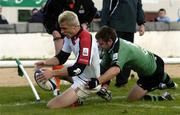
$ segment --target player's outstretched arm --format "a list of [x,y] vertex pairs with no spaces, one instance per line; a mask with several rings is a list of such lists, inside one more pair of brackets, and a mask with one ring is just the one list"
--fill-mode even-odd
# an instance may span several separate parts
[[91,78],[89,82],[87,84],[86,88],[88,89],[92,89],[96,87],[100,84],[102,84],[110,80],[114,77],[120,72],[120,68],[118,66],[114,66],[110,68],[104,73],[104,74],[99,77],[97,78],[99,79],[95,78]]
[[116,75],[120,73],[120,68],[118,66],[114,66],[110,68],[103,74],[98,78],[100,84],[104,83],[110,80],[116,76]]

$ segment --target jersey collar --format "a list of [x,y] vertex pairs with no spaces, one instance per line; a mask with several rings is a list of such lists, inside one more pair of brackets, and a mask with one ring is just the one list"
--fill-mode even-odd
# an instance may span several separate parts
[[118,36],[112,45],[108,52],[109,53],[113,51],[115,52],[113,53],[118,53],[119,49],[119,39]]
[[72,37],[71,39],[73,44],[75,44],[75,40],[79,37],[80,34],[83,30],[83,28],[81,27],[77,34]]

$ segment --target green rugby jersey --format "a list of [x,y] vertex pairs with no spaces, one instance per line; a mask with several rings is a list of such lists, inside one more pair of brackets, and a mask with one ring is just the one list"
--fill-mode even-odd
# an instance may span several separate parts
[[117,38],[113,45],[111,49],[107,51],[105,51],[103,57],[102,56],[101,66],[106,69],[110,67],[116,65],[114,66],[119,66],[121,69],[121,71],[123,67],[127,67],[135,71],[140,75],[147,76],[152,75],[155,71],[157,66],[155,60],[154,54],[142,48],[137,45],[130,42],[126,41],[122,39],[119,39]]

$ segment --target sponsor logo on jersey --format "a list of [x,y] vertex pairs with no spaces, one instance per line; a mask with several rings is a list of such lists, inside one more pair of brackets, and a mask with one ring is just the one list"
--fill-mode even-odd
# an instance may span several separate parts
[[77,75],[81,73],[81,69],[79,68],[78,68],[72,72],[76,73],[74,74]]
[[117,60],[118,58],[118,53],[114,53],[113,56],[113,60]]
[[89,53],[89,49],[87,48],[83,48],[82,56],[83,55],[84,56],[88,56]]

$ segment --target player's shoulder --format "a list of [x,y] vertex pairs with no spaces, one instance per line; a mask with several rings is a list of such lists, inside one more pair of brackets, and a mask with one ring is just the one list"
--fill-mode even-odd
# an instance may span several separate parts
[[92,36],[90,32],[86,30],[82,30],[79,36],[80,40],[83,41],[88,41],[92,39]]
[[83,29],[80,34],[80,36],[87,36],[92,34],[88,31],[84,29]]

